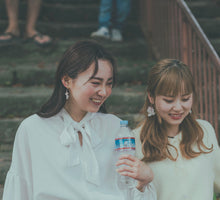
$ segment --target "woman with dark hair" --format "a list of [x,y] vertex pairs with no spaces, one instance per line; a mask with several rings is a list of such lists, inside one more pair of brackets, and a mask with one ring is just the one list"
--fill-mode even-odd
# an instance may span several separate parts
[[156,189],[158,200],[209,200],[213,199],[214,185],[217,192],[220,192],[220,151],[214,130],[210,123],[204,120],[196,119],[196,94],[193,77],[188,66],[177,60],[173,59],[165,59],[160,61],[151,69],[148,80],[146,100],[142,111],[145,117],[140,126],[135,130],[137,147],[137,156],[150,166],[154,173],[154,178],[153,183]]
[[[6,179],[3,197],[3,200],[71,200],[91,200],[95,199],[110,200],[119,200],[123,199],[123,194],[116,184],[116,174],[114,152],[114,138],[119,130],[120,124],[120,119],[112,114],[107,114],[104,105],[105,100],[110,96],[115,80],[116,65],[112,56],[102,46],[95,42],[91,41],[80,41],[68,48],[64,54],[57,69],[55,87],[51,97],[46,104],[43,105],[40,111],[24,120],[17,131],[14,145],[12,162]],[[147,199],[154,200],[153,195],[155,194],[151,184],[152,176],[152,172],[147,165],[144,165],[137,158],[133,157],[133,177],[137,180],[137,185],[131,188],[134,199]],[[136,169],[143,169],[147,170],[147,174],[143,174]],[[145,185],[149,186],[144,191]]]

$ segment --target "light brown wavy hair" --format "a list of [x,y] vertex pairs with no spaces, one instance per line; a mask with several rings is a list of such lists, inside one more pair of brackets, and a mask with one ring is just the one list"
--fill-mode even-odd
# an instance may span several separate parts
[[[180,149],[181,153],[184,158],[189,159],[196,157],[203,153],[209,153],[213,150],[213,146],[209,148],[203,142],[203,138],[204,134],[202,129],[196,120],[196,106],[197,104],[196,93],[192,75],[190,69],[183,63],[177,60],[173,59],[165,59],[160,61],[154,66],[152,68],[149,74],[147,89],[146,93],[150,95],[154,100],[159,95],[172,96],[176,96],[180,93],[181,94],[193,94],[193,99],[192,112],[188,114],[180,125],[180,130],[178,130],[182,132],[182,139],[180,143]],[[144,155],[143,161],[147,162],[158,161],[168,158],[175,161],[178,156],[178,152],[176,148],[169,143],[165,124],[163,120],[157,113],[153,104],[152,106],[150,102],[146,94],[146,100],[144,105],[142,109],[142,112],[145,116],[144,120],[138,125],[142,127],[141,129],[140,138],[142,145],[142,151]],[[147,113],[147,109],[151,105],[156,112],[156,115],[148,117]],[[175,157],[171,154],[168,147],[174,148],[176,150],[177,156]],[[195,144],[198,150],[192,149]]]

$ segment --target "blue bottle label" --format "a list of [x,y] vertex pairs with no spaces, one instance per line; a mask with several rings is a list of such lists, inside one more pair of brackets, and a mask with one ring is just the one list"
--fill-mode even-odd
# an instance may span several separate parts
[[135,138],[133,137],[124,137],[122,138],[116,138],[115,141],[115,149],[116,151],[127,150],[135,150]]

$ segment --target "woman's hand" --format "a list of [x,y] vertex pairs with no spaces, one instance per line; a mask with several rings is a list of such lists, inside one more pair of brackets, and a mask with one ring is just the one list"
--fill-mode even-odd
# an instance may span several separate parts
[[146,185],[153,180],[153,173],[151,169],[147,164],[135,157],[131,155],[126,154],[121,156],[120,155],[118,162],[115,164],[120,168],[117,168],[117,172],[121,175],[130,177],[138,181],[138,183],[136,187],[139,190],[143,192]]

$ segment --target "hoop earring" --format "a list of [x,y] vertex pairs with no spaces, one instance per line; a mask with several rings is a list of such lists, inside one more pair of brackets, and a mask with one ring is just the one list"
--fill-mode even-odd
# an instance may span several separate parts
[[155,115],[155,111],[153,107],[151,106],[150,105],[147,109],[148,117],[154,116]]
[[69,98],[69,92],[67,88],[65,94],[66,100],[70,99]]

